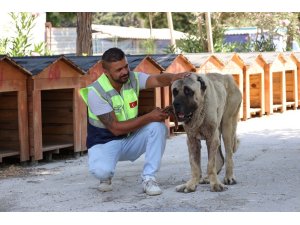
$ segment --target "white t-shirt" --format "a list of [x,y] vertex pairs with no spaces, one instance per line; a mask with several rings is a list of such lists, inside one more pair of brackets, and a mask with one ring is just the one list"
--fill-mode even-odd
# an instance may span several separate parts
[[[89,107],[92,113],[98,116],[99,115],[105,114],[110,112],[114,110],[113,109],[109,103],[100,98],[94,90],[88,92],[88,101]],[[139,88],[141,90],[145,89],[146,85],[146,82],[149,76],[149,74],[138,72]]]

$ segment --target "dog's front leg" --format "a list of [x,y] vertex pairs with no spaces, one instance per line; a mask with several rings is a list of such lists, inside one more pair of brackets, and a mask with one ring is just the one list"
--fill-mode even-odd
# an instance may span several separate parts
[[212,134],[210,138],[207,139],[207,140],[208,160],[207,171],[211,189],[211,191],[216,192],[224,191],[228,188],[222,184],[219,180],[217,175],[216,162],[216,157],[218,149],[221,143],[220,144],[219,133],[217,129],[214,134]]
[[201,142],[197,138],[193,136],[187,135],[187,142],[189,154],[189,158],[191,169],[192,174],[192,178],[187,182],[185,184],[179,185],[176,187],[176,191],[179,192],[184,192],[186,193],[195,191],[197,186],[199,183],[202,175],[201,172],[201,165],[200,161],[201,157]]

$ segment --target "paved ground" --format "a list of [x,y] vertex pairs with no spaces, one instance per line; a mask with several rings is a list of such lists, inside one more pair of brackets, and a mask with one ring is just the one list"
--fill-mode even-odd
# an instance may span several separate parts
[[[142,212],[270,212],[300,212],[300,121],[300,110],[297,111],[289,111],[282,114],[275,114],[269,117],[255,118],[238,124],[238,134],[240,141],[239,149],[234,156],[235,166],[235,172],[238,183],[230,187],[226,191],[218,193],[210,192],[209,185],[199,185],[196,192],[185,194],[176,192],[174,187],[189,179],[190,173],[185,134],[176,135],[168,139],[166,149],[158,179],[164,192],[161,196],[149,197],[142,192],[139,175],[143,165],[143,157],[133,163],[129,162],[119,162],[116,172],[113,182],[114,191],[107,193],[99,193],[96,188],[99,182],[87,173],[87,155],[78,159],[56,160],[50,163],[40,163],[36,166],[21,168],[13,166],[9,169],[20,169],[19,175],[14,177],[4,176],[5,168],[0,169],[0,212],[28,211],[33,212],[46,212],[95,211],[106,212],[110,211],[119,212],[137,211]],[[202,153],[203,170],[205,171],[207,159],[206,149],[204,146]],[[219,176],[223,179],[224,169]]]

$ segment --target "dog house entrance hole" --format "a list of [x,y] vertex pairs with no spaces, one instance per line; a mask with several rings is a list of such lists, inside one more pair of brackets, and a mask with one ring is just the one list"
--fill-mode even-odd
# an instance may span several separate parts
[[42,121],[42,140],[43,152],[47,151],[56,150],[63,148],[73,147],[74,145],[73,112],[73,89],[59,89],[57,90],[46,90],[41,92]]

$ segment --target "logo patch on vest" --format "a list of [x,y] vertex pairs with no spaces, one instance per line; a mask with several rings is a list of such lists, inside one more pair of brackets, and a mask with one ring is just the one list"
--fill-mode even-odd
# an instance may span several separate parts
[[130,108],[133,108],[137,106],[137,101],[133,101],[135,102],[130,102],[129,104]]

